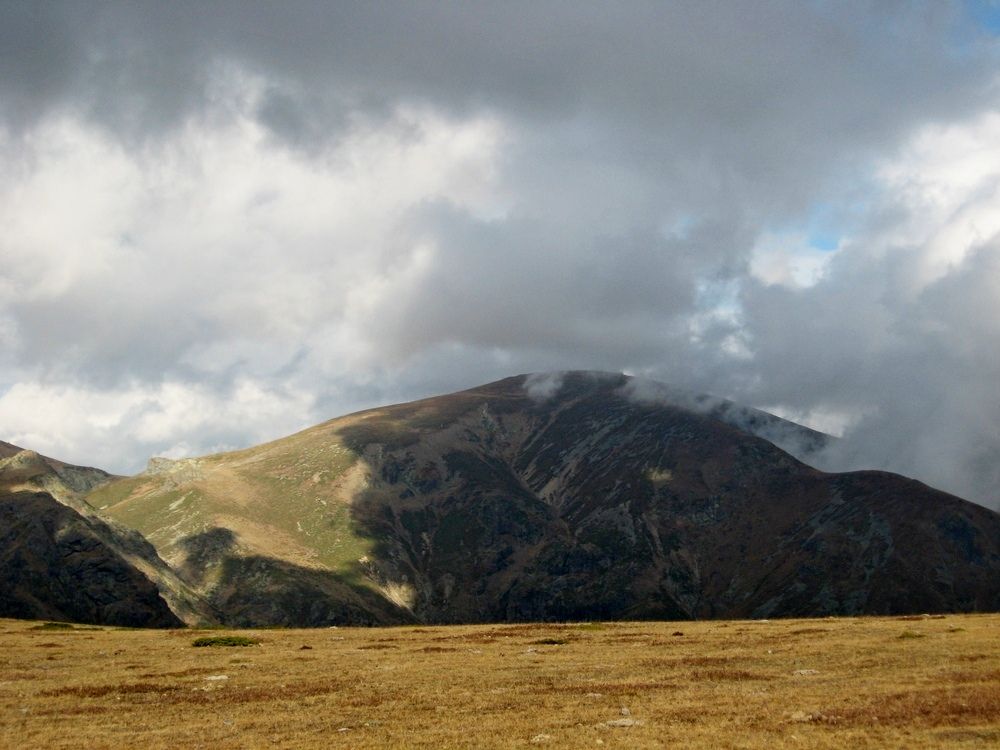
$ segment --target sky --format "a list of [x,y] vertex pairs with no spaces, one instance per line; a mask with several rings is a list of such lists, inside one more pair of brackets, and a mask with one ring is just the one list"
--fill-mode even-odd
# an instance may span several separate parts
[[517,373],[570,369],[622,371],[729,398],[843,436],[821,463],[826,469],[880,468],[900,472],[994,508],[1000,503],[1000,51],[1000,10],[994,2],[931,1],[574,2],[28,2],[1,0],[0,16],[0,438],[69,461],[132,474],[154,455],[182,457],[255,444],[361,408],[457,390]]

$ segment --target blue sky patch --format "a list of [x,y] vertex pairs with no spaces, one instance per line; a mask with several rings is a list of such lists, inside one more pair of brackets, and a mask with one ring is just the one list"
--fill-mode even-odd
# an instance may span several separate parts
[[1000,36],[1000,2],[997,0],[965,0],[965,6],[969,14],[975,22],[992,33]]

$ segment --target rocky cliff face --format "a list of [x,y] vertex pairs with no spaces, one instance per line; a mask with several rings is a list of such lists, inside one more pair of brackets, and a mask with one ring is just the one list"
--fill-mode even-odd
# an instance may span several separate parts
[[[107,485],[91,495],[92,502],[142,531],[187,580],[231,619],[237,601],[240,623],[322,624],[347,619],[383,622],[415,620],[438,622],[557,619],[733,617],[1000,610],[1000,516],[902,477],[880,472],[824,474],[798,461],[771,440],[806,454],[822,446],[825,437],[754,410],[617,375],[567,372],[556,376],[519,376],[457,394],[350,415],[254,450],[215,456]],[[293,603],[294,616],[260,604],[284,596]]]

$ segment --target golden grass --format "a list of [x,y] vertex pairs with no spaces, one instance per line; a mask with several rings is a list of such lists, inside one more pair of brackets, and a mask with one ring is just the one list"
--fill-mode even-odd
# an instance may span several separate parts
[[1000,614],[938,618],[865,618],[812,621],[562,624],[241,631],[262,644],[243,648],[194,648],[191,642],[206,632],[36,628],[36,623],[0,619],[0,748],[304,748],[675,747],[698,748],[920,748],[1000,746]]

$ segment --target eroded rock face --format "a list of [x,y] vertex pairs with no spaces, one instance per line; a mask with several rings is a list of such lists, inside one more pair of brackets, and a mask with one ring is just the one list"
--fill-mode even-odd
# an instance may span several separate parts
[[183,625],[160,596],[156,586],[106,544],[102,539],[108,532],[98,520],[85,517],[43,492],[0,493],[0,616],[137,627],[173,627]]

